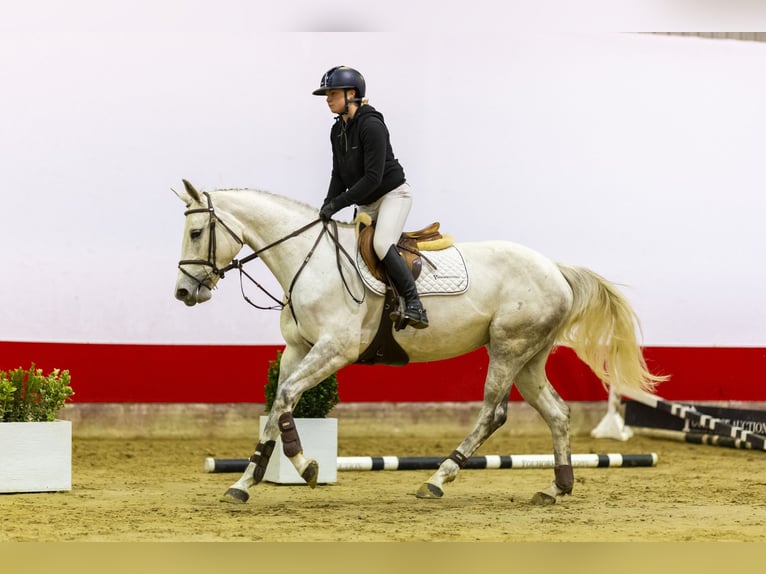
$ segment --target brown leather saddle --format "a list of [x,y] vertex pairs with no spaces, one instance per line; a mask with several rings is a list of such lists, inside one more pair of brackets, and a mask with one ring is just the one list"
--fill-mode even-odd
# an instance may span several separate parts
[[[452,244],[452,240],[439,232],[440,222],[435,222],[427,227],[420,230],[402,233],[397,244],[398,250],[412,272],[414,279],[418,278],[422,270],[423,259],[429,260],[422,255],[422,251],[443,249]],[[370,225],[360,224],[358,244],[361,256],[373,276],[388,285],[388,279],[384,270],[383,265],[373,248],[374,224]]]
[[[373,246],[374,224],[360,223],[358,246],[362,258],[373,276],[387,285],[381,319],[376,335],[370,345],[358,358],[356,363],[368,365],[381,364],[396,366],[406,365],[409,361],[409,357],[393,336],[394,324],[389,315],[400,304],[399,297],[391,287],[382,263],[375,253]],[[419,231],[403,232],[397,244],[400,253],[417,280],[421,272],[423,259],[428,260],[421,251],[445,249],[453,244],[451,237],[442,235],[439,230],[440,224],[436,222]]]

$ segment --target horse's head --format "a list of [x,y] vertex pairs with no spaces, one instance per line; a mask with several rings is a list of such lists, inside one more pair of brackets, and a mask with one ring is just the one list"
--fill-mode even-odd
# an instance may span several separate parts
[[185,191],[175,193],[186,205],[186,217],[179,270],[175,291],[175,297],[190,306],[210,300],[212,290],[242,246],[241,231],[238,223],[231,221],[224,222],[215,211],[210,195],[206,193],[200,194],[188,181],[183,180]]

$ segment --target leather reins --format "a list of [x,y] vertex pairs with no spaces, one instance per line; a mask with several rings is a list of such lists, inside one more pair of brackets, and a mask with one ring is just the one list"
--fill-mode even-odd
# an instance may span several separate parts
[[[210,267],[212,273],[223,279],[226,273],[234,268],[240,271],[240,286],[243,297],[250,305],[261,310],[282,310],[286,305],[290,308],[293,319],[298,323],[292,300],[293,289],[299,277],[313,255],[323,235],[327,234],[335,246],[337,268],[346,290],[355,303],[361,304],[365,301],[366,290],[360,299],[354,295],[343,272],[341,261],[341,255],[356,269],[353,259],[341,243],[338,237],[337,222],[333,220],[328,221],[318,218],[283,237],[257,250],[240,260],[234,259],[227,265],[219,269],[216,264],[216,240],[215,229],[216,223],[220,223],[242,248],[244,242],[228,225],[216,215],[209,192],[203,192],[209,207],[188,209],[184,212],[184,216],[197,213],[209,213],[209,239],[207,260],[180,260],[178,266],[181,272],[198,283],[198,288],[202,286],[212,289],[210,285],[205,284],[183,268],[184,265],[199,265]],[[318,223],[322,223],[322,229],[292,280],[288,289],[286,303],[273,295],[244,270],[243,265],[257,258],[260,254],[306,231]],[[243,275],[278,305],[274,306],[260,306],[252,302],[244,292]]]

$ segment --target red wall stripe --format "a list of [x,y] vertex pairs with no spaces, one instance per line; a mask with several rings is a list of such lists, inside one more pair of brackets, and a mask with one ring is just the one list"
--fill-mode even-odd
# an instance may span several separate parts
[[[279,346],[215,345],[171,345],[79,343],[0,342],[0,371],[29,366],[33,362],[46,373],[55,368],[68,369],[72,375],[73,402],[191,402],[214,403],[237,402],[264,403],[263,388],[269,361],[274,359]],[[670,400],[705,401],[766,401],[766,386],[759,381],[766,368],[766,348],[674,347],[646,347],[645,356],[652,372],[671,375],[671,380],[658,388],[656,393]],[[482,349],[462,357],[425,364],[412,364],[402,367],[351,365],[338,374],[340,398],[345,402],[408,402],[481,401],[487,362],[486,352]],[[564,399],[570,401],[604,401],[607,395],[597,378],[568,348],[559,348],[550,357],[547,367],[549,379]],[[514,389],[510,399],[521,400]]]

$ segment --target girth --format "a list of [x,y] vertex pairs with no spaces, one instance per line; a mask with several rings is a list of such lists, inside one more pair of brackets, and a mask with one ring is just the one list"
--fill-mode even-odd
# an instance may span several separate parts
[[380,364],[392,366],[403,366],[409,362],[409,356],[393,337],[393,322],[389,316],[391,312],[399,303],[398,298],[391,289],[387,287],[380,324],[373,340],[365,351],[356,360],[356,364],[371,365]]

